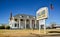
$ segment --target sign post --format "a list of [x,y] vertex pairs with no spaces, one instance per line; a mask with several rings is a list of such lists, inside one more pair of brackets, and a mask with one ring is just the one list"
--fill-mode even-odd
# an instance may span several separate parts
[[44,19],[44,33],[46,33],[46,19]]
[[48,8],[46,7],[42,7],[44,8],[41,8],[37,11],[36,16],[38,21],[39,19],[39,33],[41,33],[41,25],[45,26],[44,27],[44,33],[46,33],[46,20],[48,17]]

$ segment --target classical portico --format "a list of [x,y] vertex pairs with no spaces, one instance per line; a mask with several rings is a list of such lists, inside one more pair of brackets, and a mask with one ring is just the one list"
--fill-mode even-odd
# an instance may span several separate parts
[[[28,29],[26,28],[30,29],[37,28],[37,22],[36,24],[37,21],[35,17],[33,16],[22,14],[14,16],[14,20],[13,18],[14,24],[11,23],[11,25],[14,25],[10,27],[12,28],[16,28],[23,29]],[[11,21],[10,20],[10,22],[11,22]]]
[[[35,20],[29,19],[17,19],[18,21],[18,26],[16,27],[21,28],[26,28],[24,29],[28,28],[33,29],[31,28],[36,28],[36,24]],[[16,25],[17,25],[17,24],[16,23]]]

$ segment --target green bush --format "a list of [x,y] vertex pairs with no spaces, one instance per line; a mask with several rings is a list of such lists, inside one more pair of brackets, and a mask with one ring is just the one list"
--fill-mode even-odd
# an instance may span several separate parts
[[1,27],[0,25],[0,29],[5,29],[5,26],[3,24]]
[[5,29],[10,29],[10,26],[6,26]]
[[60,33],[60,31],[49,31],[49,33]]

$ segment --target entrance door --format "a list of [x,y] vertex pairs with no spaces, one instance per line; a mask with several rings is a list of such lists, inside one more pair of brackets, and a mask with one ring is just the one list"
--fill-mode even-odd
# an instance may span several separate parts
[[27,24],[26,27],[28,30],[30,28],[29,24]]

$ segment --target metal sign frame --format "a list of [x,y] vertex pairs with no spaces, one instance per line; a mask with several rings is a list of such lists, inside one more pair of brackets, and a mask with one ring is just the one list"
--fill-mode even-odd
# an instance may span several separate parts
[[44,8],[41,8],[37,11],[36,16],[37,20],[39,20],[39,35],[41,32],[40,33],[41,28],[40,25],[42,25],[43,23],[44,27],[44,33],[46,33],[46,18],[48,18],[48,8],[46,7],[42,7]]

